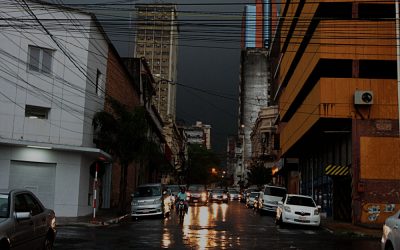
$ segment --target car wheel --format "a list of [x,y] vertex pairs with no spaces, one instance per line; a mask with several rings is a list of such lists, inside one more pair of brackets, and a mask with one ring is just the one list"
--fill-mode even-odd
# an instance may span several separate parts
[[385,246],[385,250],[394,250],[393,246],[392,246],[391,242],[387,242],[387,244]]
[[0,249],[9,250],[9,245],[7,240],[5,239],[1,240],[0,241]]
[[50,233],[48,233],[45,239],[43,246],[43,250],[52,250],[53,248],[53,242],[54,242],[53,238]]

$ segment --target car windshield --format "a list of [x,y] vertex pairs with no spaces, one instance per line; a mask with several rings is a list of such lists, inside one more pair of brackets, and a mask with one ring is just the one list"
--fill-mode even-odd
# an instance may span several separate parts
[[189,186],[188,190],[191,191],[205,191],[205,187],[203,186]]
[[168,190],[169,189],[171,193],[179,193],[180,189],[179,186],[168,186]]
[[8,200],[8,195],[6,194],[0,194],[0,218],[7,218],[9,214],[8,210],[9,208]]
[[134,197],[143,197],[160,196],[161,194],[161,192],[160,187],[155,187],[149,186],[147,187],[138,187],[138,188],[135,193]]
[[286,190],[284,188],[270,187],[266,187],[264,193],[267,195],[280,197],[284,197],[286,194]]
[[311,198],[305,197],[293,196],[289,196],[287,199],[287,200],[286,204],[293,205],[303,206],[310,207],[315,207],[315,203],[314,202]]
[[216,193],[221,194],[225,192],[222,190],[214,190],[211,192],[215,194]]
[[258,193],[251,193],[250,196],[252,198],[256,198],[254,197],[258,196]]

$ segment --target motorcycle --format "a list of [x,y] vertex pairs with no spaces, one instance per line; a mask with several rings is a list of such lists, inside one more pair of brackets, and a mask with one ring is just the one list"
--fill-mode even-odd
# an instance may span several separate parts
[[178,211],[179,223],[182,224],[184,220],[185,212],[186,214],[185,204],[183,200],[179,200],[178,203]]

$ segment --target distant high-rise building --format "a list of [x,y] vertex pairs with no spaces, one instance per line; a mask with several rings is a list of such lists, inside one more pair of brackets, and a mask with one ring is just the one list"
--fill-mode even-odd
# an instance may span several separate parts
[[242,31],[242,48],[267,48],[270,46],[271,32],[271,0],[256,0],[256,5],[246,5],[243,16]]
[[196,124],[191,126],[185,127],[185,133],[187,137],[187,143],[190,144],[196,144],[201,145],[208,149],[211,149],[211,125],[204,124],[200,121],[197,121]]
[[176,11],[176,6],[171,4],[136,5],[137,15],[137,32],[135,40],[135,57],[144,57],[149,65],[156,82],[154,86],[156,93],[153,99],[153,105],[156,107],[164,122],[171,121],[175,121],[176,113],[176,84],[174,84],[177,80],[177,56],[178,34]]

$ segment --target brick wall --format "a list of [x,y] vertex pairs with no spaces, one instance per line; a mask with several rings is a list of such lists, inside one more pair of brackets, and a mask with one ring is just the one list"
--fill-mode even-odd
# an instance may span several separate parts
[[[118,54],[117,53],[114,48],[110,48],[109,51],[107,66],[106,92],[107,96],[110,96],[127,106],[130,109],[132,109],[140,104],[140,95],[138,89],[130,76]],[[118,207],[119,191],[120,184],[121,168],[119,163],[114,161],[112,168],[112,173],[111,198],[110,203],[111,207]],[[133,191],[136,185],[136,180],[137,178],[135,168],[133,164],[131,164],[128,169],[128,173],[127,180],[128,178],[127,193],[127,201],[130,201],[130,195]],[[105,108],[106,112],[111,110],[109,104],[106,99]]]

